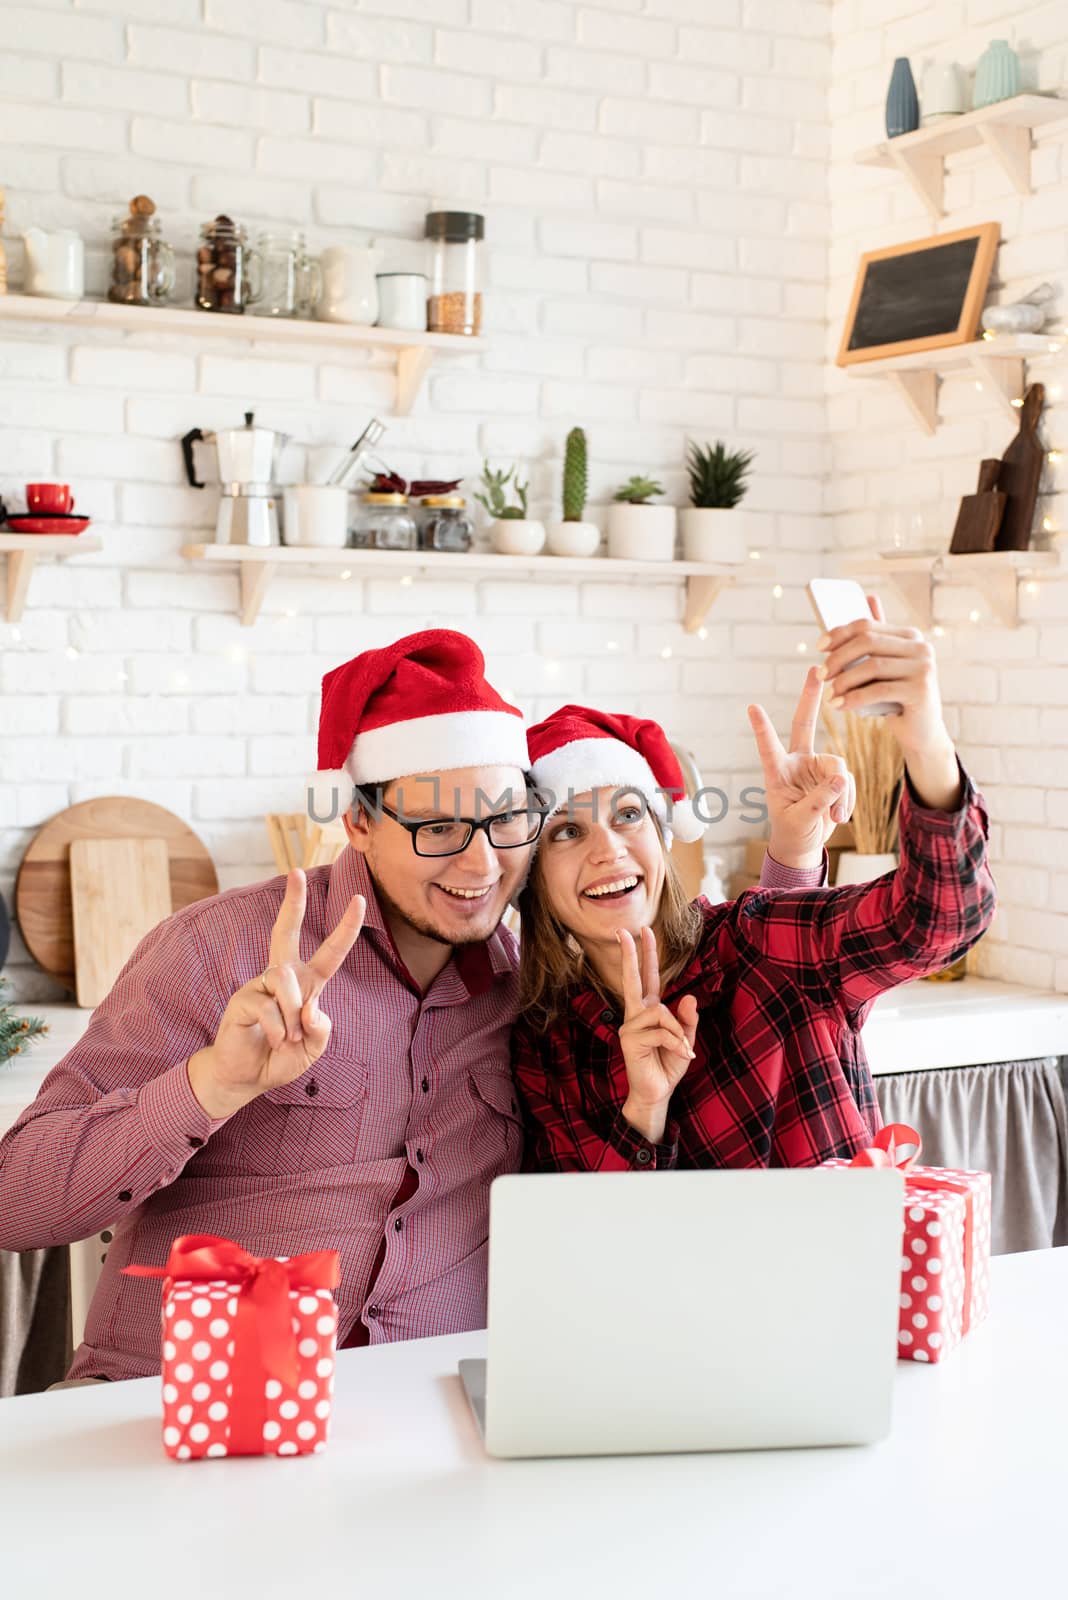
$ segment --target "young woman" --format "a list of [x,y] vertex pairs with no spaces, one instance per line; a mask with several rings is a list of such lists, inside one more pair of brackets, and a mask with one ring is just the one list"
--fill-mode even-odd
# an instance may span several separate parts
[[933,651],[917,630],[886,625],[879,602],[869,596],[872,618],[834,630],[821,641],[826,665],[809,671],[787,754],[761,706],[748,707],[764,770],[773,859],[793,868],[818,865],[829,829],[852,809],[851,780],[836,758],[814,755],[813,742],[822,682],[828,682],[835,706],[854,710],[889,696],[904,708],[889,720],[905,758],[898,869],[871,882],[834,889],[748,890],[735,902],[686,901],[666,851],[670,825],[690,831],[689,803],[667,807],[663,795],[680,793],[680,773],[657,725],[567,706],[529,732],[534,781],[553,792],[557,809],[545,825],[521,904],[521,1017],[514,1036],[514,1065],[528,1127],[526,1166],[539,1170],[606,1170],[813,1165],[866,1147],[882,1124],[859,1031],[876,995],[890,987],[944,966],[972,946],[989,924],[997,901],[986,858],[988,819],[984,801],[958,760],[941,711]]

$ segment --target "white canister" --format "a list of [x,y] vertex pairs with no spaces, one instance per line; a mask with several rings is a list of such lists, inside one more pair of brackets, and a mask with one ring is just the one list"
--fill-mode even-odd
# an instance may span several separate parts
[[349,491],[343,487],[328,485],[298,485],[284,489],[284,517],[283,542],[288,546],[313,546],[323,548],[346,548],[348,540]]
[[960,66],[954,62],[931,62],[923,74],[920,101],[922,125],[929,126],[962,113],[967,109],[964,78]]
[[323,320],[373,326],[378,314],[376,270],[380,257],[379,251],[372,247],[333,245],[324,250],[321,255],[322,292],[317,315]]
[[427,324],[427,276],[416,273],[393,272],[377,274],[378,308],[377,325],[384,328],[418,331],[425,331]]
[[26,292],[31,295],[76,300],[84,296],[84,241],[75,231],[66,229],[47,231],[39,227],[32,227],[23,233],[26,256]]

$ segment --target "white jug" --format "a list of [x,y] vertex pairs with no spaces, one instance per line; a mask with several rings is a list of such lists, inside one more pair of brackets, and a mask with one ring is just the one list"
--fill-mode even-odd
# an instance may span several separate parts
[[318,314],[322,320],[368,325],[374,324],[378,314],[378,300],[376,274],[381,252],[371,245],[367,247],[335,245],[324,250],[321,255],[322,291]]
[[61,229],[49,232],[36,226],[25,231],[22,236],[26,251],[26,292],[31,295],[74,300],[84,296],[84,242],[74,230]]

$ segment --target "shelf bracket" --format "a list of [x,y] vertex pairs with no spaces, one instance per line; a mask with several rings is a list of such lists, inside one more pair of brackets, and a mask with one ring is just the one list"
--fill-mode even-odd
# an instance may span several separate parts
[[[896,590],[914,624],[923,629],[930,627],[933,619],[932,592],[932,578],[929,570],[908,572],[888,570],[884,575],[880,572],[880,581],[886,581]],[[891,563],[886,563],[887,567],[891,568]]]
[[30,580],[37,560],[32,551],[9,551],[7,555],[7,593],[6,620],[10,623],[18,623],[22,616]]
[[1018,423],[1018,408],[1013,402],[1022,399],[1025,390],[1023,357],[1002,357],[992,351],[995,341],[990,341],[991,354],[982,349],[969,353],[969,362],[978,379],[990,388],[1002,403],[1007,414],[1014,423]]
[[254,625],[262,606],[266,593],[277,570],[277,562],[244,562],[240,569],[241,601],[241,625],[246,627]]
[[944,216],[944,160],[942,155],[923,151],[903,151],[895,148],[894,140],[889,140],[887,148],[894,163],[936,222]]
[[1005,627],[1014,628],[1018,625],[1018,573],[1013,567],[1005,570],[989,570],[976,579],[976,587],[982,592],[995,618]]
[[889,371],[886,376],[905,401],[915,420],[926,433],[934,434],[937,428],[938,414],[937,402],[938,378],[936,372],[925,370],[910,371]]
[[394,414],[398,416],[408,415],[425,376],[432,362],[433,350],[423,347],[403,347],[397,351],[397,378]]
[[1008,126],[1004,124],[985,123],[978,126],[978,131],[983,142],[1002,168],[1017,192],[1025,195],[1031,193],[1031,133],[1029,128]]
[[724,576],[691,576],[687,578],[683,628],[685,633],[692,634],[699,630],[721,591],[732,584],[734,579]]

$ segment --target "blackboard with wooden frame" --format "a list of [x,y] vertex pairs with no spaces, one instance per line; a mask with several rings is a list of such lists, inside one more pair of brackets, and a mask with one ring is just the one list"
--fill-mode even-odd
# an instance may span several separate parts
[[839,366],[926,351],[971,342],[975,338],[1000,235],[999,223],[994,222],[928,237],[862,255],[836,361]]

